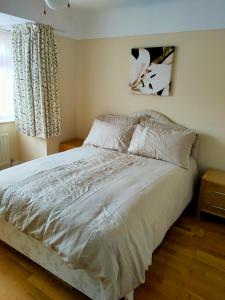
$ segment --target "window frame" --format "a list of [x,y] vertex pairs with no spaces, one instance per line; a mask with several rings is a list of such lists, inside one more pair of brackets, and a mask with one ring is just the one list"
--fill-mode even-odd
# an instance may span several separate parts
[[[7,98],[9,101],[11,99],[10,103],[11,105],[9,105],[12,114],[8,115],[0,115],[0,124],[5,123],[10,123],[15,122],[15,116],[13,98],[13,90],[12,91],[11,90],[12,98],[11,97],[9,99]],[[10,56],[11,62],[8,64],[10,64],[9,69],[12,73],[10,76],[12,80],[11,85],[12,83],[11,88],[13,89],[13,68],[12,54],[12,47],[10,44],[10,33],[9,31],[5,31],[0,29],[0,36],[2,33],[3,37],[5,34],[5,39],[6,43],[8,38],[9,43],[9,50],[11,53],[9,56],[6,56],[6,61]],[[3,71],[4,69],[4,57],[3,59]],[[11,107],[12,104],[13,107]],[[4,79],[3,82],[4,84]],[[3,101],[4,103],[4,98]],[[1,69],[1,65],[0,67]]]

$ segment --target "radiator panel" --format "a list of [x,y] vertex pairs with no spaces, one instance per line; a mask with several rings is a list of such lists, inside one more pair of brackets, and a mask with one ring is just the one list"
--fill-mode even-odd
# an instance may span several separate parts
[[0,133],[0,168],[4,167],[9,166],[11,161],[10,152],[9,137],[8,133]]

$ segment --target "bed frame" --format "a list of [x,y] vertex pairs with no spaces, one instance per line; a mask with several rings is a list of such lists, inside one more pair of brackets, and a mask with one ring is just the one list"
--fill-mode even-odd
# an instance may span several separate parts
[[[99,300],[112,299],[112,290],[110,284],[107,285],[96,278],[95,278],[83,270],[75,270],[67,266],[58,255],[58,254],[51,249],[46,247],[45,245],[22,232],[15,229],[12,225],[5,221],[3,217],[0,217],[0,239],[7,244],[48,271],[68,284],[89,297],[90,298],[95,300]],[[133,292],[131,292],[123,299],[129,300],[133,300]]]
[[[118,299],[118,297],[113,290],[110,282],[104,282],[94,277],[86,271],[69,268],[63,261],[58,254],[40,242],[15,229],[12,225],[8,223],[0,216],[0,240],[1,240],[27,257],[62,280],[92,299],[97,300],[113,300]],[[133,116],[151,116],[155,120],[167,124],[175,123],[160,113],[150,110],[145,110],[130,115]],[[123,298],[127,300],[133,300],[133,291],[132,291]],[[191,154],[196,159],[197,152],[197,143],[195,147],[195,151]]]

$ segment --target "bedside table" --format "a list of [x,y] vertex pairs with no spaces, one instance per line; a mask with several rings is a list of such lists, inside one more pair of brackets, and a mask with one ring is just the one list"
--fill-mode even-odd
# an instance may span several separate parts
[[84,141],[85,140],[77,138],[71,141],[65,142],[64,142],[60,144],[60,152],[61,152],[75,148],[82,146]]
[[201,183],[200,193],[198,205],[197,216],[200,217],[201,212],[205,212],[208,213],[221,217],[225,218],[225,172],[211,169],[210,169],[205,172],[205,173],[202,178]]

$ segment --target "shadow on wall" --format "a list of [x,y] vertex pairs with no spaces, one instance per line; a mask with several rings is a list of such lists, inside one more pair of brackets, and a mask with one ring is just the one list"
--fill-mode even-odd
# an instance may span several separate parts
[[[198,161],[198,165],[201,173],[202,173],[208,168],[216,168],[222,170],[225,163],[225,142],[218,139],[211,135],[205,134],[200,134],[202,133],[199,134],[199,138],[200,144],[199,142]],[[204,168],[202,167],[204,164]]]

